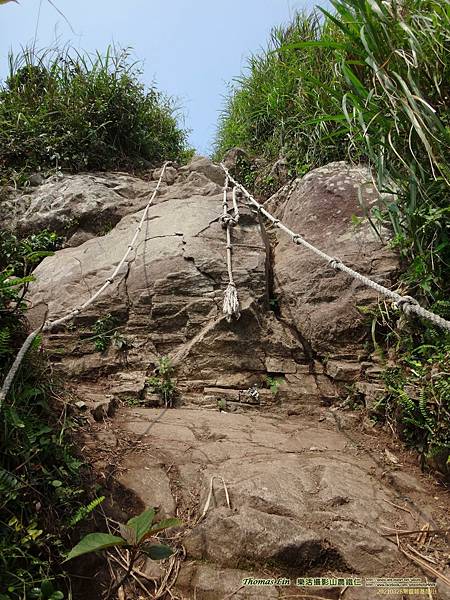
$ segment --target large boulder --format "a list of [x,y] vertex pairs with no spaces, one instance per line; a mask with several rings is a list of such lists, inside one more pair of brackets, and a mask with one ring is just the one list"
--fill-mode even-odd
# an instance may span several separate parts
[[59,177],[53,177],[20,196],[15,195],[8,201],[1,202],[1,213],[4,225],[13,227],[21,234],[35,233],[45,228],[56,232],[68,240],[74,236],[69,245],[77,245],[91,237],[103,234],[116,225],[121,218],[144,207],[156,184],[123,173],[93,174],[86,173]]
[[[399,263],[398,255],[388,247],[389,232],[384,229],[375,232],[367,217],[368,212],[380,199],[368,167],[351,166],[343,162],[336,162],[314,170],[279,190],[266,205],[284,224],[330,256],[336,257],[353,269],[390,288],[398,277]],[[368,324],[367,308],[377,305],[378,295],[374,290],[343,273],[335,270],[320,257],[301,246],[295,246],[283,232],[277,231],[273,262],[274,294],[278,300],[281,318],[289,322],[309,343],[314,354],[327,358],[327,372],[334,379],[348,383],[355,381],[361,374],[359,360],[364,357],[364,342],[367,338]]]
[[[170,165],[135,247],[115,282],[92,306],[69,325],[53,332],[46,345],[62,372],[80,378],[104,376],[105,392],[126,396],[143,396],[146,378],[162,356],[170,356],[177,368],[177,378],[185,399],[195,403],[228,402],[231,408],[240,410],[247,401],[242,393],[254,384],[260,388],[258,402],[263,405],[284,400],[301,405],[313,405],[320,401],[333,402],[339,393],[332,382],[352,383],[366,373],[378,371],[362,347],[369,328],[360,308],[377,302],[374,292],[333,269],[305,249],[294,246],[279,232],[273,249],[274,234],[247,205],[242,206],[240,224],[233,229],[233,269],[242,309],[240,319],[228,324],[222,313],[222,301],[227,282],[225,233],[220,224],[223,171],[206,158],[195,157],[189,165],[179,168]],[[77,224],[64,249],[43,261],[35,271],[37,282],[31,286],[31,320],[37,324],[45,317],[55,319],[86,301],[106,280],[125,252],[161,171],[156,169],[148,181],[122,174],[80,175],[43,185],[26,198],[29,205],[18,226],[55,228],[61,231],[66,219]],[[390,284],[397,269],[397,257],[378,240],[364,217],[358,194],[368,205],[378,200],[367,169],[335,163],[317,170],[281,189],[267,204],[277,217],[321,248],[382,283]],[[92,341],[94,322],[111,314],[125,343],[120,351],[96,352]]]

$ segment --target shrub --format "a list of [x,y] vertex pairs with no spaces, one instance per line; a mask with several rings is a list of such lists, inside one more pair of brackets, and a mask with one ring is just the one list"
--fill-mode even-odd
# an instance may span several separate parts
[[141,72],[136,64],[130,61],[129,50],[119,50],[109,47],[104,56],[97,52],[94,56],[70,49],[37,51],[26,49],[15,57],[10,56],[9,75],[0,89],[0,175],[4,180],[13,179],[21,182],[32,172],[38,170],[66,169],[70,171],[111,169],[116,168],[137,168],[167,160],[182,159],[185,153],[185,132],[177,126],[174,102],[152,86],[148,91],[139,80]]

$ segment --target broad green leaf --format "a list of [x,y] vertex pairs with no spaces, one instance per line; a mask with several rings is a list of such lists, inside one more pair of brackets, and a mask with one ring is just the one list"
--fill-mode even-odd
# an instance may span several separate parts
[[151,508],[145,511],[139,515],[130,519],[126,524],[131,527],[136,531],[137,543],[139,543],[145,535],[150,529],[154,519],[155,515],[155,509]]
[[26,256],[26,260],[30,263],[32,263],[42,258],[48,257],[54,255],[54,252],[48,251],[35,251],[33,252],[32,252]]
[[156,533],[172,527],[178,526],[182,524],[181,520],[174,518],[170,518],[168,519],[162,520],[157,523],[153,525],[146,535],[150,536]]
[[105,533],[92,533],[85,536],[69,553],[64,562],[84,554],[97,551],[111,547],[124,545],[126,542],[123,538]]
[[175,552],[171,548],[165,545],[153,545],[145,548],[144,550],[147,555],[153,560],[163,560],[169,558]]

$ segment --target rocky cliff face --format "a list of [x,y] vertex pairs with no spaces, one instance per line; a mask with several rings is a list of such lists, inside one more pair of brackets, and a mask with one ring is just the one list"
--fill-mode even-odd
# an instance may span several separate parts
[[[173,587],[182,599],[283,598],[288,587],[242,588],[243,576],[272,576],[409,575],[404,556],[381,534],[388,529],[418,529],[426,521],[435,529],[444,526],[440,512],[427,502],[440,491],[401,470],[399,462],[371,430],[353,432],[359,416],[327,408],[346,396],[345,386],[353,383],[370,398],[377,392],[379,367],[366,349],[367,327],[359,308],[377,302],[373,294],[266,227],[248,206],[243,206],[239,225],[232,230],[234,275],[241,303],[241,318],[228,323],[222,313],[223,294],[227,284],[225,233],[220,224],[223,177],[221,169],[199,156],[183,168],[170,167],[133,253],[114,284],[88,311],[46,337],[45,346],[54,365],[97,420],[83,436],[84,452],[109,494],[106,508],[118,518],[128,518],[144,507],[157,506],[161,517],[178,514],[185,525],[175,536],[180,551],[165,573],[151,563],[139,565],[148,577],[166,581],[176,571]],[[44,226],[66,235],[65,247],[39,265],[31,292],[30,318],[36,326],[43,318],[56,319],[88,299],[112,272],[124,253],[160,174],[157,170],[147,182],[124,174],[78,175],[47,183],[17,201],[15,216],[9,209],[9,222],[23,231]],[[369,202],[377,201],[366,170],[336,162],[282,188],[267,204],[277,217],[324,250],[387,285],[397,272],[397,260],[359,219],[363,214],[357,191]],[[162,402],[145,384],[162,356],[170,356],[174,365],[177,389],[176,409],[164,413],[151,407]],[[101,353],[94,348],[94,324],[107,315],[114,317],[121,343]],[[346,598],[366,600],[368,589],[347,589]],[[267,388],[267,376],[283,381],[276,393]],[[258,395],[247,393],[256,384]]]
[[[240,224],[233,229],[234,273],[242,308],[240,320],[228,324],[222,314],[222,296],[227,283],[225,235],[220,225],[222,170],[201,157],[179,170],[170,166],[132,257],[110,289],[94,306],[74,320],[73,325],[52,333],[45,343],[59,370],[82,382],[93,378],[106,394],[146,396],[144,381],[162,356],[170,356],[176,366],[181,403],[209,403],[217,397],[229,401],[232,408],[249,398],[242,393],[255,383],[260,389],[260,403],[287,401],[292,408],[333,401],[340,393],[334,382],[351,382],[365,373],[378,372],[363,347],[368,325],[357,306],[366,306],[376,300],[372,292],[355,283],[269,229],[248,206],[243,206]],[[158,170],[149,182],[125,174],[77,175],[44,184],[19,202],[15,225],[21,232],[46,227],[66,235],[66,247],[41,263],[35,273],[37,281],[32,287],[30,317],[36,325],[45,314],[52,320],[82,303],[103,283],[123,255],[159,175]],[[363,200],[375,198],[367,170],[337,163],[315,171],[281,189],[268,203],[278,217],[322,248],[386,284],[397,268],[396,258],[376,238],[368,224],[354,224],[363,213],[357,193],[363,189]],[[104,354],[95,351],[92,339],[94,322],[111,314],[125,343],[120,351],[112,347]],[[267,375],[283,381],[275,398],[264,383]]]

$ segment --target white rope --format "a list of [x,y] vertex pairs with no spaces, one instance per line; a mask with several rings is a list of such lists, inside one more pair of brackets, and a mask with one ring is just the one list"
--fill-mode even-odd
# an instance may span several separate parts
[[229,282],[224,294],[223,311],[228,322],[231,322],[233,316],[238,320],[240,316],[240,306],[232,271],[232,252],[231,229],[239,222],[239,211],[237,201],[237,188],[233,187],[232,193],[233,215],[231,215],[228,209],[228,193],[229,179],[227,175],[225,181],[223,195],[223,213],[220,220],[223,228],[226,228],[226,239],[227,265]]
[[25,355],[35,338],[41,331],[46,332],[51,331],[54,327],[63,323],[71,319],[82,312],[88,307],[111,285],[118,274],[130,253],[133,249],[149,210],[158,191],[165,173],[168,162],[163,165],[159,179],[150,199],[147,204],[133,237],[129,244],[123,257],[111,275],[97,291],[96,293],[80,306],[74,309],[62,317],[53,321],[46,321],[42,326],[30,333],[21,348],[3,383],[0,393],[0,410],[13,382],[16,374]]
[[238,187],[249,201],[252,204],[256,207],[259,213],[263,215],[277,227],[291,237],[293,243],[303,246],[317,255],[335,269],[346,273],[360,282],[393,300],[397,306],[407,315],[415,314],[428,320],[434,324],[446,330],[450,331],[450,322],[428,310],[420,306],[417,300],[409,296],[403,296],[373,281],[367,277],[352,269],[345,265],[340,259],[330,256],[305,240],[302,236],[294,232],[277,219],[270,213],[239,183],[233,178],[224,164],[220,163],[220,165],[226,174],[227,182],[231,181],[237,189]]

